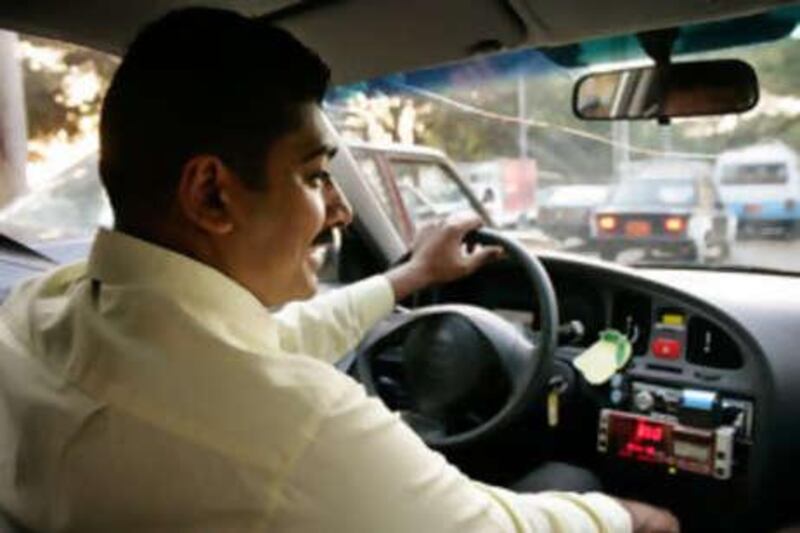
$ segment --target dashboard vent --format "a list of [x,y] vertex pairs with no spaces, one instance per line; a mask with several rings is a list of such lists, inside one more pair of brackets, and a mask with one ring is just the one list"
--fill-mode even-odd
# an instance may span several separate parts
[[693,317],[689,320],[688,331],[687,360],[691,363],[706,367],[725,369],[737,369],[743,366],[741,351],[734,340],[718,326],[705,319],[698,317]]

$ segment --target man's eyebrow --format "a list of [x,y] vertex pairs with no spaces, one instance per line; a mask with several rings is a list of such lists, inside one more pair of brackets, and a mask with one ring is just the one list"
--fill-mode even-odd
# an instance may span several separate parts
[[303,156],[302,161],[304,163],[308,162],[322,155],[324,155],[331,159],[335,156],[338,151],[338,146],[331,144],[325,143],[315,148]]

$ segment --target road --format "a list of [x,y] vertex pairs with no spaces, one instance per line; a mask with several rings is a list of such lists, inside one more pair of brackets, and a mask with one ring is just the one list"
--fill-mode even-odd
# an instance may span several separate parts
[[729,259],[726,263],[747,266],[755,266],[800,272],[800,239],[790,240],[772,239],[768,240],[755,240],[737,241]]

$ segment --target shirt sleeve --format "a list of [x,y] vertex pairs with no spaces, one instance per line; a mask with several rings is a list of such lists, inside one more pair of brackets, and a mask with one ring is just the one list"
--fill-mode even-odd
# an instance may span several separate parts
[[351,385],[323,420],[318,432],[290,470],[282,490],[281,503],[275,510],[271,523],[273,529],[289,533],[312,532],[340,533],[381,531],[387,533],[429,532],[454,533],[498,532],[503,533],[629,532],[632,524],[628,513],[612,499],[600,494],[555,493],[519,494],[471,480],[450,464],[440,454],[429,449],[410,428],[375,399],[366,397],[361,386]]
[[303,302],[295,302],[287,305],[273,315],[278,327],[279,337],[282,348],[289,352],[298,353],[331,362],[336,361],[357,345],[368,330],[378,321],[391,311],[395,303],[394,292],[386,276],[374,276],[349,286],[330,291]]

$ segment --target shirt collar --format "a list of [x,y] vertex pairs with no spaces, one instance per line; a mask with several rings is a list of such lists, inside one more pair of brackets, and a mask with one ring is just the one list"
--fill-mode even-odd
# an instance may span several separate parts
[[104,284],[120,286],[137,290],[152,290],[174,301],[201,321],[203,325],[244,349],[260,351],[277,346],[277,330],[269,312],[251,292],[223,273],[201,262],[179,253],[121,232],[101,228],[96,236],[89,259],[88,275]]

